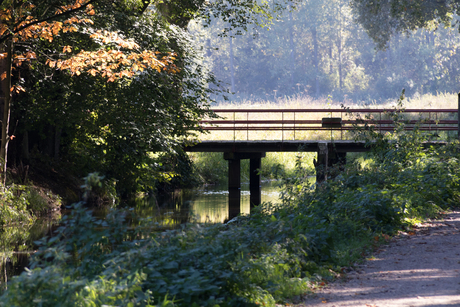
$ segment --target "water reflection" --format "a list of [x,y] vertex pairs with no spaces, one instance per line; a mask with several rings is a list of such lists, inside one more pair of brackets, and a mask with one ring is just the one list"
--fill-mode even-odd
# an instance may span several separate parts
[[34,241],[38,240],[47,234],[50,237],[59,220],[60,216],[59,212],[53,212],[50,215],[39,218],[32,224],[20,224],[4,226],[0,227],[0,290],[5,289],[6,283],[10,277],[18,274],[22,272],[28,263],[29,256],[33,253],[35,248]]
[[[192,215],[191,220],[202,223],[217,223],[222,222],[228,218],[228,194],[227,185],[209,185],[199,189],[176,191],[171,199],[163,199],[160,205],[161,208],[184,208],[187,213]],[[279,189],[276,181],[262,181],[262,202],[278,202],[279,198]],[[243,183],[241,190],[241,214],[249,214],[250,210],[250,202],[249,183]]]

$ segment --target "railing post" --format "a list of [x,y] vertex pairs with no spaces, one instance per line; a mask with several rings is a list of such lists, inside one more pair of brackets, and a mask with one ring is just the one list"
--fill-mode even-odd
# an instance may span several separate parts
[[282,112],[282,130],[281,128],[282,132],[282,141],[284,141],[284,112]]
[[432,127],[431,122],[431,112],[429,112],[429,121],[428,119],[429,125],[429,131],[431,131],[431,125]]
[[233,140],[236,141],[236,134],[235,136],[236,130],[235,115],[236,112],[233,112],[233,120],[234,124],[233,135]]
[[436,114],[435,118],[436,117],[435,123],[436,121],[436,134],[438,134],[438,127],[439,129],[438,124],[438,112],[434,113]]
[[[343,140],[343,126],[340,128],[341,132],[341,140]],[[342,111],[340,117],[343,118],[343,113]]]
[[245,112],[247,113],[247,141],[249,141],[248,135],[249,133],[249,122],[248,124],[249,120],[249,112]]
[[458,93],[458,110],[457,115],[458,119],[457,123],[458,127],[458,138],[460,141],[460,93]]
[[294,142],[296,139],[296,112],[294,112]]

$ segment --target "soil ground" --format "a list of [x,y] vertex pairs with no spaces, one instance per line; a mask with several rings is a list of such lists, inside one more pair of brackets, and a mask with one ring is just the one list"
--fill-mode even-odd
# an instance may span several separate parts
[[427,221],[409,233],[402,232],[397,236],[391,239],[388,244],[380,247],[371,257],[336,281],[318,290],[312,295],[307,296],[297,307],[310,306],[333,307],[351,306],[356,307],[423,306],[460,306],[460,211],[445,214],[442,219]]

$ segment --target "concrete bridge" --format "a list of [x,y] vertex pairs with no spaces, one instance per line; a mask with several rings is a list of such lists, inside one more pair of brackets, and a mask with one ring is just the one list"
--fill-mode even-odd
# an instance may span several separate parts
[[[226,118],[202,120],[202,128],[209,131],[224,130],[234,134],[231,140],[209,140],[186,146],[185,150],[189,152],[223,152],[224,159],[228,161],[229,219],[240,214],[241,190],[240,160],[245,159],[250,159],[250,203],[251,209],[261,203],[261,179],[257,170],[261,168],[262,158],[269,152],[317,152],[318,156],[315,163],[317,182],[327,180],[328,168],[337,163],[345,164],[347,152],[364,152],[370,150],[363,141],[344,140],[347,136],[347,132],[359,129],[371,129],[383,133],[387,133],[395,129],[395,122],[388,114],[396,110],[374,109],[354,109],[350,110],[338,109],[216,109],[216,114],[227,114]],[[457,109],[408,109],[403,112],[413,118],[415,113],[419,118],[406,120],[404,129],[411,130],[417,125],[419,130],[436,133],[452,133],[458,137],[460,128]],[[296,131],[299,138],[299,131],[323,131],[340,132],[340,140],[324,137],[324,140],[304,140],[296,139]],[[248,139],[251,131],[280,131],[281,140],[266,140]],[[305,119],[305,114],[316,113],[326,113],[330,116],[319,119]],[[345,115],[352,114],[366,114],[365,118],[344,119]],[[245,140],[237,140],[237,132],[246,136]],[[286,132],[290,132],[291,139],[285,139]],[[281,118],[273,119],[273,114],[278,114]],[[257,113],[257,120],[250,117]],[[340,116],[332,116],[339,112]]]

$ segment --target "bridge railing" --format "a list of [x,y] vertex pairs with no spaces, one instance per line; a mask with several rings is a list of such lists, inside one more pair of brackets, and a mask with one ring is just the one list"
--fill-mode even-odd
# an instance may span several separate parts
[[[420,130],[437,132],[444,131],[459,131],[458,109],[407,109],[403,110],[387,109],[214,109],[213,111],[221,118],[215,119],[207,119],[200,122],[202,128],[213,133],[217,131],[224,131],[231,132],[225,137],[219,136],[218,139],[248,140],[257,139],[312,139],[320,139],[322,133],[324,138],[330,132],[334,138],[346,139],[350,137],[350,132],[360,127],[373,126],[376,131],[393,131],[395,124],[390,113],[395,112],[404,114],[405,129],[410,130],[417,124]],[[341,117],[341,125],[337,127],[326,127],[322,126],[323,118]],[[275,131],[278,131],[277,137],[273,137]]]

